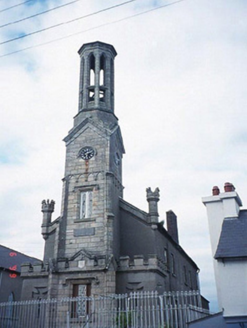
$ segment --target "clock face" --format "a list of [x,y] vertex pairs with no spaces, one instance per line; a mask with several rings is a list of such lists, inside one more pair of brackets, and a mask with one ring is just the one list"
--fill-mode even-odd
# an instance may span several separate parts
[[79,155],[82,159],[87,160],[91,159],[95,154],[95,152],[93,148],[88,146],[87,146],[83,148],[82,148],[79,153]]

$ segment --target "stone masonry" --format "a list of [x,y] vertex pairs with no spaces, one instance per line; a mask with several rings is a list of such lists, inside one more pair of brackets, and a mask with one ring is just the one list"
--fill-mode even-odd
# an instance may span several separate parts
[[122,159],[125,152],[118,120],[114,112],[114,59],[117,54],[113,46],[99,41],[82,45],[79,51],[80,58],[79,109],[72,128],[64,139],[66,146],[66,159],[62,193],[62,206],[60,218],[52,220],[55,203],[53,200],[43,200],[41,208],[43,218],[41,231],[45,242],[43,263],[23,263],[21,274],[23,280],[22,299],[71,297],[83,292],[91,296],[146,290],[156,290],[161,293],[165,291],[198,289],[198,267],[178,243],[176,214],[169,210],[168,222],[171,234],[164,228],[164,222],[159,221],[158,204],[160,193],[158,187],[153,191],[147,187],[148,214],[123,200],[122,169]]

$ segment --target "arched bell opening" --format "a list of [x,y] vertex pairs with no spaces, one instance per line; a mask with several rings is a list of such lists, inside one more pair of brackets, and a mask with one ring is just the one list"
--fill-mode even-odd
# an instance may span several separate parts
[[100,100],[101,102],[105,102],[105,90],[106,92],[105,83],[105,68],[106,59],[103,53],[100,57],[100,65],[99,82],[100,82],[99,93]]
[[89,73],[90,71],[89,78],[89,83],[88,98],[89,102],[94,101],[95,99],[95,57],[92,53],[89,58]]

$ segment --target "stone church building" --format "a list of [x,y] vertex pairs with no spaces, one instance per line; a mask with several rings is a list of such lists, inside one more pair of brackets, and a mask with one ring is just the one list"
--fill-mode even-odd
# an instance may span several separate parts
[[94,42],[83,45],[79,50],[80,60],[79,105],[78,112],[74,118],[74,125],[64,139],[66,146],[66,161],[63,182],[61,216],[53,221],[54,201],[43,200],[41,211],[43,212],[42,233],[45,243],[43,263],[24,263],[20,272],[23,279],[22,299],[71,297],[81,295],[91,295],[95,296],[116,293],[126,293],[134,291],[151,291],[156,290],[160,293],[167,291],[199,290],[198,275],[199,269],[195,263],[186,253],[179,244],[176,215],[171,211],[167,212],[167,230],[158,219],[159,188],[152,190],[147,188],[148,213],[123,200],[122,169],[122,162],[125,151],[120,128],[114,109],[114,59],[117,54],[113,46],[102,42]]

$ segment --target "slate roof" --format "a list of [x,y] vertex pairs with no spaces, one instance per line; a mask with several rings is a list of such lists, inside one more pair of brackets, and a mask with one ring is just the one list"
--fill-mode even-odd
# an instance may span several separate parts
[[[148,213],[147,213],[143,211],[131,204],[121,198],[119,198],[120,202],[119,201],[120,206],[120,210],[124,210],[133,214],[134,217],[147,225],[147,221]],[[170,235],[161,222],[159,222],[157,226],[158,226],[158,231],[160,232],[168,238],[174,246],[178,249],[180,253],[184,255],[197,270],[199,270],[198,266],[197,265],[192,259],[184,250]]]
[[36,258],[30,257],[15,250],[8,248],[4,246],[0,245],[0,268],[8,269],[12,271],[15,271],[20,272],[21,270],[21,264],[27,262],[31,263],[38,262],[42,262]]
[[238,218],[228,218],[223,221],[221,234],[218,245],[215,255],[215,259],[224,258],[234,258],[247,257],[247,210],[241,210]]

